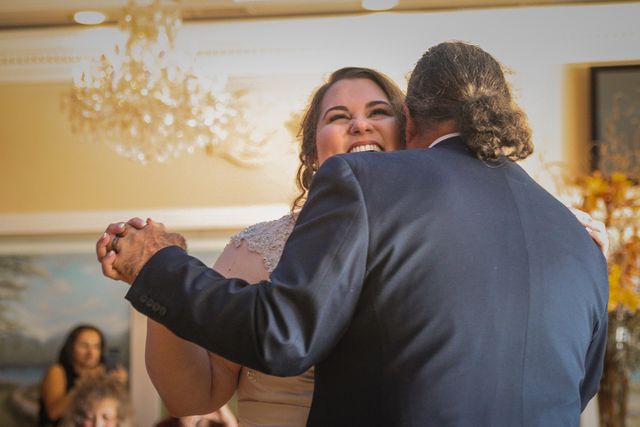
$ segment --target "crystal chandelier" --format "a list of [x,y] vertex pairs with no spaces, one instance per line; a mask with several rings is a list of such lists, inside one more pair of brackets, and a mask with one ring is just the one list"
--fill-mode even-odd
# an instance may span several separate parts
[[86,64],[83,70],[76,70],[70,97],[69,110],[73,133],[86,140],[103,142],[113,147],[121,155],[144,163],[165,161],[184,152],[191,153],[202,146],[209,155],[217,155],[242,165],[258,164],[268,139],[250,126],[239,100],[225,89],[226,82],[221,78],[216,81],[200,78],[194,71],[194,57],[182,52],[175,46],[176,35],[182,23],[176,2],[168,3],[155,0],[152,4],[144,6],[135,5],[132,0],[119,23],[128,36],[124,45],[116,45],[114,51]]

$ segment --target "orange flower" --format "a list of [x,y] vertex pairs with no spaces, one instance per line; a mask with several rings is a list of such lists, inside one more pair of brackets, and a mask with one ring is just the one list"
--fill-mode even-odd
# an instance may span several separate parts
[[612,173],[610,177],[604,177],[598,170],[592,174],[578,178],[578,184],[583,197],[582,209],[589,213],[604,209],[604,221],[610,233],[614,232],[621,240],[615,250],[611,251],[609,258],[609,280],[610,292],[608,308],[610,312],[619,309],[634,313],[640,308],[640,189],[633,187],[633,183],[625,174],[618,172]]

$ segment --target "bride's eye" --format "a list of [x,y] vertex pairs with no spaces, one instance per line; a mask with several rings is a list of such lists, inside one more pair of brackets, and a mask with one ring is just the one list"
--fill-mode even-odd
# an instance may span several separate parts
[[387,109],[382,108],[379,108],[372,110],[370,114],[371,117],[378,117],[382,116],[387,117],[392,115],[391,111],[390,111]]
[[329,123],[334,122],[338,120],[348,120],[349,118],[347,114],[333,114],[335,115],[331,115],[328,120]]

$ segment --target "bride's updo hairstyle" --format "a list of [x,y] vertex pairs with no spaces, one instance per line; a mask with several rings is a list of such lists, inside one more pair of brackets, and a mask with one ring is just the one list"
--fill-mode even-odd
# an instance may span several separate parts
[[303,206],[309,190],[312,178],[317,168],[316,131],[321,112],[321,104],[327,91],[338,81],[350,79],[368,79],[377,85],[385,94],[389,100],[397,120],[402,145],[404,146],[404,117],[402,110],[404,95],[402,91],[389,77],[373,69],[357,67],[346,67],[334,71],[326,82],[315,91],[304,114],[297,137],[300,141],[300,150],[299,157],[300,163],[296,176],[296,184],[299,190],[299,194],[292,204],[292,211],[297,211]]
[[453,120],[469,147],[480,160],[494,161],[503,155],[512,160],[522,160],[533,152],[531,133],[525,113],[514,103],[509,85],[506,81],[503,70],[499,62],[481,48],[461,42],[445,42],[430,48],[421,58],[412,72],[408,85],[406,103],[410,114],[415,124],[418,135],[422,132],[434,128],[443,121]]

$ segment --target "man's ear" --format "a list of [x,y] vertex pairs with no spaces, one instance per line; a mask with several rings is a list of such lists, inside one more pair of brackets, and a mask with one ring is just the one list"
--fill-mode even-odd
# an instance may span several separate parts
[[406,104],[403,104],[403,111],[405,118],[405,137],[407,148],[412,148],[415,144],[415,140],[417,131],[415,123],[412,117]]

